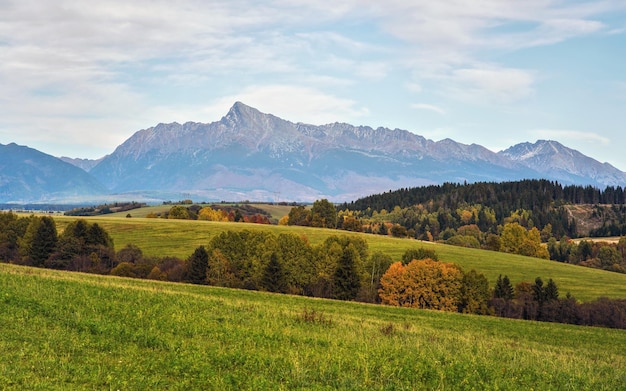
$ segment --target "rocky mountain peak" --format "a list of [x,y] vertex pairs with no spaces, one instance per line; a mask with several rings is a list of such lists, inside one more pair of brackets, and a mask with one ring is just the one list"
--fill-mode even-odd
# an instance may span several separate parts
[[591,178],[599,183],[607,185],[623,185],[626,174],[614,167],[606,163],[601,163],[573,149],[569,148],[554,140],[539,140],[534,143],[521,143],[499,152],[500,155],[517,162],[549,177],[565,182],[581,183],[583,178]]
[[222,122],[226,122],[232,124],[244,124],[248,122],[255,122],[255,119],[263,115],[261,112],[256,109],[237,101],[229,110],[227,114],[222,118]]
[[[276,200],[278,193],[282,200],[311,201],[321,198],[346,201],[391,189],[449,182],[503,181],[536,178],[555,180],[565,184],[588,184],[601,187],[626,184],[626,174],[607,164],[603,164],[555,141],[547,140],[519,144],[497,154],[477,144],[467,145],[448,139],[435,142],[406,130],[335,123],[323,125],[295,123],[265,113],[236,101],[226,115],[216,122],[202,123],[195,122],[160,124],[137,132],[88,172],[115,194],[129,193],[171,198],[187,192],[209,200],[235,199]],[[11,188],[0,186],[0,196],[15,197],[18,181],[24,194],[30,194],[25,189],[45,177],[31,169],[34,161],[40,161],[42,170],[53,163],[34,155],[29,159],[8,158],[10,149],[20,149],[13,143],[0,156],[7,161],[0,165],[0,183],[12,183]],[[67,170],[68,165],[54,165],[55,169]],[[85,162],[68,160],[76,166]],[[23,172],[19,179],[14,172]],[[50,190],[41,189],[43,195]],[[7,163],[19,163],[19,167]]]
[[525,142],[513,146],[499,153],[499,154],[512,160],[521,162],[556,161],[574,163],[578,163],[582,160],[586,159],[590,159],[578,151],[571,149],[554,140],[539,140],[534,143]]

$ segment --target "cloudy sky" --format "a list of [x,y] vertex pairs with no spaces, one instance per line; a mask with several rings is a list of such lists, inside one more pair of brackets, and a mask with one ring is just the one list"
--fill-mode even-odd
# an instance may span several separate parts
[[354,124],[406,129],[434,140],[448,138],[468,144],[477,143],[497,152],[519,142],[552,139],[626,171],[626,0],[505,0],[426,0],[262,1],[231,0],[217,1],[136,1],[0,0],[0,144],[15,142],[58,156],[97,158],[109,153],[136,131],[163,122],[217,122],[237,100],[288,120],[319,125],[336,121]]

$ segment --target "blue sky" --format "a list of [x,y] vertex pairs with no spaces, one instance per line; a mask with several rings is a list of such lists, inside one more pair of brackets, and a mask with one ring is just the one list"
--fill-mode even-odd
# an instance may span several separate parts
[[56,156],[97,158],[109,153],[136,131],[163,122],[217,122],[236,100],[294,122],[321,124],[336,122],[405,129],[437,141],[448,137],[459,142],[480,144],[496,152],[520,142],[551,139],[626,171],[625,137],[626,127],[626,2],[622,0],[576,1],[527,0],[435,1],[294,1],[188,1],[88,1],[0,0],[0,143],[17,142]]

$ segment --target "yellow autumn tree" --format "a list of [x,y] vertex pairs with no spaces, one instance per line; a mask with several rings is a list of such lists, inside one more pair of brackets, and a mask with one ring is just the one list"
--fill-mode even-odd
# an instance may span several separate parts
[[222,217],[221,211],[215,210],[210,207],[206,206],[208,207],[203,207],[198,213],[198,220],[217,221],[221,221]]
[[214,209],[208,206],[204,207],[198,211],[198,220],[214,221],[223,222],[233,221],[234,216],[233,216],[226,211],[218,209]]
[[405,302],[411,299],[411,297],[406,297],[405,290],[406,292],[406,284],[404,280],[405,274],[405,266],[400,262],[396,262],[391,265],[383,275],[380,281],[381,287],[379,290],[379,295],[383,304],[398,306],[404,306],[411,307],[412,302]]
[[546,248],[542,244],[540,231],[534,227],[529,230],[527,230],[519,224],[515,222],[516,223],[508,223],[504,225],[501,237],[500,251],[505,252],[519,254],[534,257],[549,259],[549,254]]
[[393,263],[381,279],[381,286],[379,294],[383,304],[398,306],[449,311],[457,311],[460,297],[460,291],[463,275],[460,269],[455,264],[434,261],[429,259],[415,260],[404,266],[399,262]]

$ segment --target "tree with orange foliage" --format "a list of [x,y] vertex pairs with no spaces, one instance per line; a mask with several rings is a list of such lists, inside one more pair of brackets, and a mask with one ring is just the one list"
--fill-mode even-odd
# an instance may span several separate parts
[[449,311],[457,311],[460,297],[460,291],[463,275],[462,271],[455,264],[434,261],[429,259],[414,260],[405,266],[400,262],[393,263],[381,279],[381,286],[379,294],[383,304],[398,306]]

